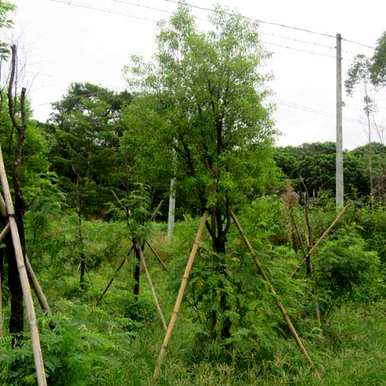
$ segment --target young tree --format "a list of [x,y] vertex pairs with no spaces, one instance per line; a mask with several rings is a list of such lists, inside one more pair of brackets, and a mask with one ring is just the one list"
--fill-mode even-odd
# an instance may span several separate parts
[[48,131],[51,144],[51,157],[53,170],[59,175],[59,184],[63,190],[68,195],[71,206],[76,209],[78,217],[78,238],[80,262],[80,282],[83,287],[86,264],[82,231],[82,217],[90,215],[103,215],[103,210],[107,212],[107,204],[111,199],[111,189],[122,185],[123,167],[119,145],[122,132],[122,128],[120,124],[121,117],[120,113],[122,105],[130,100],[130,95],[125,92],[118,94],[98,86],[87,83],[85,84],[73,83],[66,96],[54,105],[54,112],[51,117]]
[[374,105],[373,100],[370,96],[371,76],[371,60],[362,54],[356,56],[348,72],[348,77],[345,83],[346,90],[348,95],[352,95],[355,88],[360,84],[363,88],[363,110],[367,119],[368,133],[368,168],[370,188],[370,204],[374,205],[374,193],[373,172],[372,161],[373,157],[372,150],[372,131],[370,118],[371,114],[374,110]]
[[[132,65],[126,68],[126,75],[132,87],[136,87],[139,95],[128,108],[127,123],[135,137],[143,139],[142,145],[154,158],[148,159],[147,165],[171,168],[175,151],[178,185],[184,185],[196,199],[198,212],[209,211],[210,219],[206,225],[211,238],[214,261],[219,261],[215,269],[219,275],[225,276],[227,237],[231,221],[231,209],[247,197],[262,191],[274,174],[271,153],[271,145],[274,132],[271,119],[271,110],[266,101],[268,91],[266,87],[267,77],[262,74],[260,67],[267,55],[260,45],[257,26],[236,13],[228,13],[219,8],[211,16],[213,30],[206,32],[198,31],[188,7],[182,4],[166,26],[162,27],[158,37],[158,49],[154,63],[146,64],[134,57]],[[221,317],[213,310],[211,328],[220,330],[221,337],[230,337],[231,321],[227,316]],[[225,289],[219,299],[222,315],[229,307]],[[222,320],[220,329],[215,326]]]

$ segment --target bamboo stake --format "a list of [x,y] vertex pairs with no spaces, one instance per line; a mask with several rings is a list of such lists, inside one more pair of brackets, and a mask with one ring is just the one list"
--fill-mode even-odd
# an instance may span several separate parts
[[3,229],[0,234],[0,243],[4,240],[8,233],[10,229],[10,226],[8,222]]
[[3,217],[7,217],[7,212],[4,199],[1,193],[0,195],[0,211]]
[[[29,260],[27,256],[25,256],[25,262],[28,275],[31,285],[35,292],[39,302],[43,310],[47,315],[51,315],[51,311],[46,297],[38,280],[34,272]],[[10,229],[9,223],[7,223],[3,230],[0,234],[0,243],[4,240]],[[2,197],[0,200],[1,201]]]
[[[331,231],[333,228],[343,215],[347,208],[348,208],[350,204],[348,204],[342,208],[338,213],[333,221],[330,225],[323,233],[320,237],[310,249],[307,254],[303,257],[303,260],[306,264],[311,255],[316,249],[319,245]],[[292,278],[297,272],[298,272],[302,265],[301,263],[291,275]]]
[[30,280],[31,285],[34,290],[40,305],[46,315],[50,315],[52,314],[46,297],[38,280],[37,277],[34,272],[28,257],[29,256],[25,255],[25,263],[27,271],[28,276]]
[[155,218],[158,213],[158,212],[161,207],[163,203],[163,199],[162,198],[158,205],[153,212],[151,216],[151,217],[150,221],[154,221]]
[[164,270],[168,272],[168,269],[164,262],[163,262],[161,258],[157,252],[147,240],[145,240],[145,242],[148,246],[161,265]]
[[104,290],[98,299],[96,303],[96,306],[98,306],[102,300],[104,296],[112,284],[115,278],[115,277],[118,273],[126,261],[127,259],[127,257],[125,256],[115,271],[113,275],[110,280],[106,286]]
[[141,259],[144,269],[146,278],[148,282],[149,287],[150,287],[154,302],[156,307],[163,327],[166,333],[167,327],[164,315],[161,308],[155,289],[147,266],[146,261],[141,249],[139,248]]
[[18,230],[14,214],[14,209],[7,178],[2,153],[0,147],[0,177],[4,195],[6,208],[9,218],[10,227],[17,265],[19,273],[23,296],[31,332],[32,345],[37,379],[39,386],[46,386],[47,384],[42,353],[41,349],[39,332],[35,313],[32,295],[26,268]]
[[328,228],[327,228],[316,242],[309,251],[307,255],[311,255],[314,251],[319,245],[322,240],[329,234],[332,229],[340,219],[350,204],[347,204],[337,215],[333,221]]
[[2,278],[4,268],[3,263],[3,255],[1,255],[0,258],[1,259],[0,264],[0,337],[4,336],[3,335],[3,276]]
[[174,329],[181,306],[184,295],[188,282],[188,281],[193,265],[199,246],[201,240],[203,236],[203,233],[208,215],[207,211],[205,211],[201,219],[194,242],[192,248],[191,252],[188,258],[186,267],[183,275],[178,294],[173,310],[171,318],[168,325],[166,334],[163,341],[156,364],[153,376],[153,380],[155,381],[159,378],[161,365],[164,357]]
[[283,304],[279,301],[279,297],[270,280],[260,261],[260,260],[245,234],[233,211],[231,213],[232,218],[242,237],[247,248],[251,254],[254,258],[256,266],[259,272],[265,281],[267,285],[268,289],[274,296],[276,300],[279,309],[287,324],[289,329],[295,340],[300,350],[304,355],[312,367],[313,366],[313,362],[301,340],[286,310]]

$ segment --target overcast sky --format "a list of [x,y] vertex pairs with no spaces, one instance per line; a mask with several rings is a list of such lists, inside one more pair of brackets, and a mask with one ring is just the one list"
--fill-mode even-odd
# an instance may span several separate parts
[[[123,90],[126,86],[121,70],[133,53],[150,58],[154,51],[157,26],[154,21],[168,18],[177,5],[167,0],[78,0],[61,2],[50,0],[16,0],[15,29],[12,35],[24,48],[28,66],[25,81],[31,86],[29,91],[35,118],[46,121],[51,110],[50,103],[60,99],[71,82],[91,82],[116,90]],[[277,109],[275,116],[276,125],[282,134],[278,139],[280,145],[295,145],[309,142],[335,140],[335,39],[264,24],[260,24],[261,38],[273,55],[267,65],[275,77],[271,84]],[[377,0],[360,1],[356,0],[259,0],[222,0],[218,1],[190,0],[194,4],[207,7],[218,4],[234,9],[249,17],[305,28],[333,35],[339,32],[343,37],[373,46],[385,29],[386,2]],[[344,148],[351,148],[365,143],[367,138],[366,128],[359,97],[345,98],[344,121]],[[344,74],[355,53],[372,54],[372,50],[343,41]],[[378,111],[375,117],[378,126],[386,125],[386,115],[382,113],[386,104],[386,90],[377,93]],[[193,11],[203,28],[207,28],[207,12],[197,10]],[[110,13],[74,6],[82,5],[111,11]],[[138,4],[158,9],[143,8],[125,3]],[[372,137],[378,138],[375,128]]]

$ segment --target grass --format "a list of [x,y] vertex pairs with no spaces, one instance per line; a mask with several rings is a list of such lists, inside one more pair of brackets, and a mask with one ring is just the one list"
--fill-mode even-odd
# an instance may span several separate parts
[[[151,293],[143,276],[140,300],[137,304],[131,296],[133,268],[133,258],[122,268],[100,306],[96,307],[94,303],[121,259],[122,248],[114,255],[112,247],[108,242],[108,225],[98,224],[98,233],[102,226],[107,238],[99,240],[94,237],[93,255],[106,255],[107,248],[111,251],[108,261],[89,271],[87,275],[89,286],[85,293],[79,292],[78,273],[71,270],[44,269],[40,273],[43,288],[48,288],[47,293],[54,315],[52,322],[40,315],[43,351],[50,385],[139,385],[150,385],[155,362],[164,334],[152,302]],[[273,358],[248,354],[241,365],[239,354],[227,360],[198,360],[194,355],[197,342],[195,337],[199,327],[194,321],[194,310],[185,303],[178,321],[163,367],[159,384],[173,386],[198,385],[202,386],[283,385],[386,385],[386,301],[382,298],[372,304],[350,302],[333,311],[321,330],[311,328],[316,323],[298,321],[302,335],[320,374],[320,378],[306,365],[293,340],[287,336],[274,336],[270,342]],[[166,316],[170,316],[184,265],[194,236],[195,225],[188,221],[177,224],[174,243],[168,244],[165,240],[163,225],[154,226],[151,241],[169,267],[171,272],[165,273],[149,252],[145,250],[149,266]],[[34,372],[29,340],[18,350],[10,350],[7,344],[7,338],[3,338],[0,348],[1,371],[0,384],[19,385],[34,384]],[[104,250],[102,254],[98,249],[98,245]],[[20,363],[16,370],[14,362]]]

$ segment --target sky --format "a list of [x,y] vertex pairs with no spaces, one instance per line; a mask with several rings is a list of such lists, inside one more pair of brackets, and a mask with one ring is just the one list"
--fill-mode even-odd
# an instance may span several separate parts
[[[156,48],[157,21],[167,20],[177,5],[171,0],[13,0],[17,7],[14,17],[15,28],[7,34],[20,46],[26,66],[23,82],[27,85],[35,118],[44,121],[49,117],[52,102],[59,100],[65,93],[71,82],[90,82],[119,91],[127,87],[122,70],[134,53],[150,60]],[[272,100],[276,107],[274,118],[276,127],[280,133],[277,140],[278,145],[298,145],[307,142],[335,141],[336,71],[335,48],[335,35],[340,32],[344,39],[356,41],[374,48],[377,40],[385,30],[386,2],[377,0],[290,0],[221,0],[215,1],[191,0],[191,4],[209,8],[217,4],[239,12],[250,18],[307,29],[333,36],[327,37],[259,22],[262,45],[271,52],[272,56],[266,64],[264,71],[269,71],[274,76],[269,86],[272,91]],[[368,136],[367,127],[361,106],[360,89],[354,97],[344,96],[343,127],[344,148],[350,149],[366,143]],[[377,141],[380,137],[379,133],[386,124],[386,89],[374,93],[377,109],[372,126],[372,137]],[[374,50],[343,40],[343,70],[344,78],[355,54],[361,53],[371,56]],[[207,20],[208,12],[194,9],[199,27],[205,29],[210,28]]]

